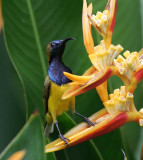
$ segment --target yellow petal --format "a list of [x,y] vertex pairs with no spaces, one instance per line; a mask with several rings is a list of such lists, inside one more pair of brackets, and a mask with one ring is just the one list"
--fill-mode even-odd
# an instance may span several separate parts
[[87,10],[87,5],[86,0],[83,0],[83,9],[82,18],[82,22],[83,34],[84,44],[88,54],[92,54],[94,51],[94,42],[92,37],[91,28],[91,27],[87,14],[91,14],[92,5],[91,4]]
[[97,72],[96,68],[93,66],[92,66],[84,72],[83,76],[87,76],[95,73],[96,72]]
[[[100,70],[105,69],[99,65],[99,62],[96,56],[96,54],[91,54],[90,53],[89,58],[91,62],[98,71],[102,71]],[[101,59],[100,60],[101,62]]]
[[[97,72],[96,68],[93,66],[90,67],[90,68],[86,70],[82,76],[88,76],[94,74],[94,76]],[[83,82],[75,82],[77,81],[69,83],[69,85],[74,86],[76,86],[84,84]]]
[[80,82],[81,83],[85,83],[92,79],[95,75],[85,76],[79,76],[72,74],[71,74],[67,72],[63,72],[64,75],[69,79],[73,81]]
[[79,95],[92,89],[95,88],[100,85],[104,82],[109,78],[111,77],[113,73],[113,69],[109,67],[104,70],[96,73],[92,79],[83,85],[81,87],[80,85],[76,86],[70,86],[65,92],[62,98],[62,99],[66,99],[74,96]]
[[85,83],[81,82],[77,82],[76,81],[69,83],[70,86],[74,86],[83,85]]

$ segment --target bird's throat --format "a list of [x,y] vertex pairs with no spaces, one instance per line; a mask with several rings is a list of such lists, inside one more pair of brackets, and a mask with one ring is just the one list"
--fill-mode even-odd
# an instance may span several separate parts
[[58,85],[61,85],[71,82],[68,78],[67,80],[67,77],[64,76],[63,72],[67,72],[72,73],[70,69],[66,66],[64,64],[62,61],[62,57],[60,56],[57,56],[53,57],[50,61],[48,70],[48,74],[51,81],[52,81]]

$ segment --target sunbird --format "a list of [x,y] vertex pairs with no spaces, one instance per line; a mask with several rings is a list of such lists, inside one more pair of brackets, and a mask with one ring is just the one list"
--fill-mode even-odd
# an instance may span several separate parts
[[75,111],[75,97],[72,97],[68,99],[63,100],[61,98],[68,87],[71,80],[70,80],[65,76],[64,76],[63,72],[67,72],[72,73],[71,69],[69,68],[63,63],[62,58],[65,49],[66,43],[70,40],[74,40],[74,38],[67,38],[63,40],[58,40],[52,41],[48,44],[46,49],[47,53],[47,58],[49,66],[48,69],[48,73],[45,80],[44,85],[43,96],[43,100],[45,108],[47,125],[45,129],[46,135],[48,135],[53,132],[54,122],[56,125],[56,127],[59,133],[59,137],[68,145],[67,138],[65,138],[61,133],[58,124],[57,117],[61,115],[63,112],[68,110],[70,106],[70,108],[72,113],[73,113],[83,118],[88,124],[88,126],[94,125],[88,118],[82,115]]

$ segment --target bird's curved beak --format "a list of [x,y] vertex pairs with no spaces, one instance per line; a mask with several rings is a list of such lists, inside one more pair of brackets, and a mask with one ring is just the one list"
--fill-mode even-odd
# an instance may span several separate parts
[[67,43],[65,42],[68,42],[70,40],[77,40],[75,38],[71,37],[64,39],[62,43],[65,44]]

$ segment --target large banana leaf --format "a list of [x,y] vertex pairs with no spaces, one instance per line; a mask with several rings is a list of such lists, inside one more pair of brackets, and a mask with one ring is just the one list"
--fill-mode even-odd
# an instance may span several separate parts
[[[70,42],[66,49],[64,57],[64,62],[77,74],[81,74],[91,65],[89,61],[83,44],[81,20],[82,12],[82,0],[78,1],[74,0],[2,0],[2,9],[4,24],[5,39],[9,55],[22,83],[25,92],[27,108],[27,118],[36,110],[38,110],[44,120],[44,109],[42,101],[42,93],[44,80],[47,71],[46,62],[46,55],[45,50],[47,43],[55,39],[63,39],[70,36],[74,37],[78,40]],[[56,155],[57,159],[87,159],[88,157],[91,159],[115,159],[119,160],[123,158],[123,155],[120,149],[124,149],[129,159],[140,159],[140,155],[142,140],[143,140],[140,127],[132,123],[124,126],[117,130],[95,139],[93,141],[89,141],[79,145],[57,153]],[[113,44],[122,44],[124,48],[132,51],[136,50],[140,50],[141,46],[142,38],[141,26],[142,22],[140,0],[120,0],[118,5],[116,25],[115,26],[115,31],[113,35]],[[92,90],[76,98],[76,110],[84,115],[89,116],[93,113],[103,108],[103,106],[95,90]],[[64,132],[71,128],[74,124],[66,113],[59,118],[61,128]],[[87,2],[93,2],[94,13],[98,10],[103,10],[107,2],[106,0],[91,0]],[[143,95],[142,90],[143,88],[141,83],[140,83],[135,95],[135,101],[138,108],[141,108],[141,98]],[[110,92],[121,85],[121,81],[114,76],[109,82],[109,90]],[[96,44],[99,43],[100,38],[95,31],[94,36]],[[68,113],[76,122],[80,122],[82,120]],[[50,139],[57,138],[54,134]],[[46,159],[52,159],[49,155]]]
[[[25,121],[25,108],[23,92],[21,92],[22,89],[21,84],[13,67],[8,57],[4,43],[3,36],[3,34],[0,34],[0,75],[2,75],[0,79],[0,125],[0,138],[1,136],[0,145],[0,153],[11,140],[16,134],[20,128],[24,125]],[[7,138],[2,138],[3,136]],[[11,132],[8,131],[10,130]],[[18,122],[17,120],[18,118]]]

